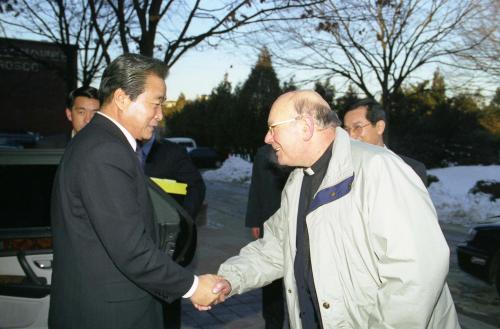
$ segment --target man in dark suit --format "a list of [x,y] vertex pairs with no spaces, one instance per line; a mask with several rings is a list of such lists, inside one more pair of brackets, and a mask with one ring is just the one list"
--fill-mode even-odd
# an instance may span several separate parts
[[[386,125],[386,117],[385,112],[381,106],[375,100],[368,98],[361,100],[350,106],[344,116],[344,128],[349,134],[351,138],[355,139],[375,145],[385,147],[383,139],[383,135]],[[428,186],[427,174],[425,165],[421,162],[403,155],[399,155],[403,161],[407,163],[416,173],[421,179],[425,186]]]
[[147,176],[153,177],[173,179],[187,184],[187,194],[184,196],[176,195],[172,195],[187,212],[188,212],[194,220],[201,208],[205,195],[205,184],[200,173],[183,147],[173,142],[166,140],[158,140],[155,136],[141,147],[145,157],[144,169]]
[[[258,149],[253,162],[251,182],[249,192],[245,222],[246,226],[251,228],[253,238],[258,239],[264,235],[263,226],[264,222],[276,212],[280,208],[281,198],[281,193],[291,170],[291,168],[280,166],[277,162],[276,154],[270,145],[265,144]],[[279,279],[262,288],[262,313],[265,320],[265,329],[282,329],[284,324],[285,312],[283,290],[283,280]]]
[[[173,142],[166,140],[159,140],[154,134],[152,139],[142,144],[142,148],[144,163],[144,171],[147,176],[152,177],[171,179],[187,184],[187,191],[186,195],[170,194],[186,211],[190,215],[193,220],[195,220],[202,206],[205,196],[205,184],[200,173],[183,147]],[[181,327],[181,300],[177,299],[166,305],[165,309],[166,328],[171,329],[177,329]],[[197,237],[196,224],[193,228],[193,235],[189,246],[184,257],[178,264],[185,266],[189,265],[193,258],[196,250]],[[188,239],[186,235],[187,229],[183,226],[184,222],[181,222],[181,230],[177,240],[177,246]],[[174,259],[177,255],[178,247],[174,253]]]
[[145,177],[135,152],[137,140],[150,139],[155,128],[162,117],[161,103],[165,100],[167,67],[160,61],[134,54],[125,54],[114,60],[103,73],[99,93],[102,109],[84,129],[79,132],[67,147],[56,176],[53,190],[51,211],[54,248],[54,257],[49,324],[50,328],[163,328],[163,320],[160,299],[168,301],[181,297],[189,298],[197,306],[210,304],[216,296],[211,290],[217,279],[213,276],[196,276],[176,263],[158,248],[157,234],[152,204],[148,194]]
[[66,103],[65,114],[69,122],[71,122],[72,130],[64,133],[46,136],[39,141],[36,146],[38,148],[65,148],[68,142],[84,127],[88,124],[100,107],[97,88],[86,86],[82,86],[71,91],[67,96]]

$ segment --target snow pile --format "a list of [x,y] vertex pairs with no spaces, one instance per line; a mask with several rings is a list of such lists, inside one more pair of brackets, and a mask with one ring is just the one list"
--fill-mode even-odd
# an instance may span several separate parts
[[220,168],[216,170],[210,170],[203,173],[203,178],[206,180],[211,181],[236,182],[249,183],[251,178],[252,170],[252,163],[237,156],[230,155]]
[[475,186],[477,181],[484,180],[490,180],[500,182],[500,166],[490,165],[492,166],[462,166],[434,169],[428,170],[428,174],[438,177],[439,181],[431,184],[429,188],[429,192],[436,208],[440,221],[450,223],[465,225],[488,221],[488,217],[496,215],[500,215],[500,200],[491,201],[490,196],[482,193],[473,194],[468,192]]
[[[428,174],[435,176],[439,179],[439,182],[433,182],[428,189],[438,214],[439,220],[443,222],[467,225],[488,221],[488,217],[500,215],[500,200],[490,201],[490,195],[479,193],[475,194],[469,193],[478,181],[483,180],[490,180],[500,182],[500,165],[493,165],[489,166],[460,166],[434,169],[428,170]],[[210,181],[237,182],[247,184],[250,182],[252,170],[252,163],[236,156],[230,156],[224,163],[221,168],[204,172],[203,176],[205,180]]]

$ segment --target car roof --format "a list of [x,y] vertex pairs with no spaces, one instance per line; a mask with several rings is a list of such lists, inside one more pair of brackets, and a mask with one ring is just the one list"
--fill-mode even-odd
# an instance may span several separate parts
[[64,149],[0,149],[0,165],[58,165],[64,152]]

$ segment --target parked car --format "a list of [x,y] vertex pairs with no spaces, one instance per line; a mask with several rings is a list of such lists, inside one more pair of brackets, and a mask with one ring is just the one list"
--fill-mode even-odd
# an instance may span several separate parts
[[[472,228],[469,232],[469,236],[465,243],[457,247],[457,254],[459,267],[464,271],[490,284],[495,285],[498,293],[500,296],[500,221],[494,223],[478,225]],[[490,219],[500,219],[500,216],[496,216]]]
[[218,168],[221,166],[224,159],[217,151],[209,147],[198,147],[188,152],[188,153],[194,164],[199,168]]
[[186,150],[188,153],[194,149],[197,148],[197,145],[193,138],[186,137],[169,137],[165,139],[180,145],[186,148]]
[[18,130],[0,130],[0,146],[2,146],[2,149],[9,148],[18,148],[29,147],[35,145],[40,139],[40,134],[35,132]]
[[[0,150],[0,226],[0,329],[14,328],[47,329],[52,269],[52,238],[50,224],[50,203],[53,180],[64,149],[30,149]],[[169,194],[149,179],[149,191],[159,226],[160,248],[171,256],[176,248],[176,260],[182,260],[191,242],[188,238],[183,245],[175,245],[182,221],[187,224],[182,226],[188,230],[186,236],[192,237],[193,222]]]

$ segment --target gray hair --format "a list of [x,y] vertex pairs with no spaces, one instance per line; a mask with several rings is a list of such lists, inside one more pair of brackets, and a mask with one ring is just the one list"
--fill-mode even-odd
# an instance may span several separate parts
[[305,90],[301,91],[294,91],[295,94],[292,100],[295,111],[300,115],[307,114],[314,118],[316,124],[321,128],[327,128],[331,127],[334,128],[341,125],[341,122],[336,112],[331,109],[329,105],[317,92],[310,90]]

